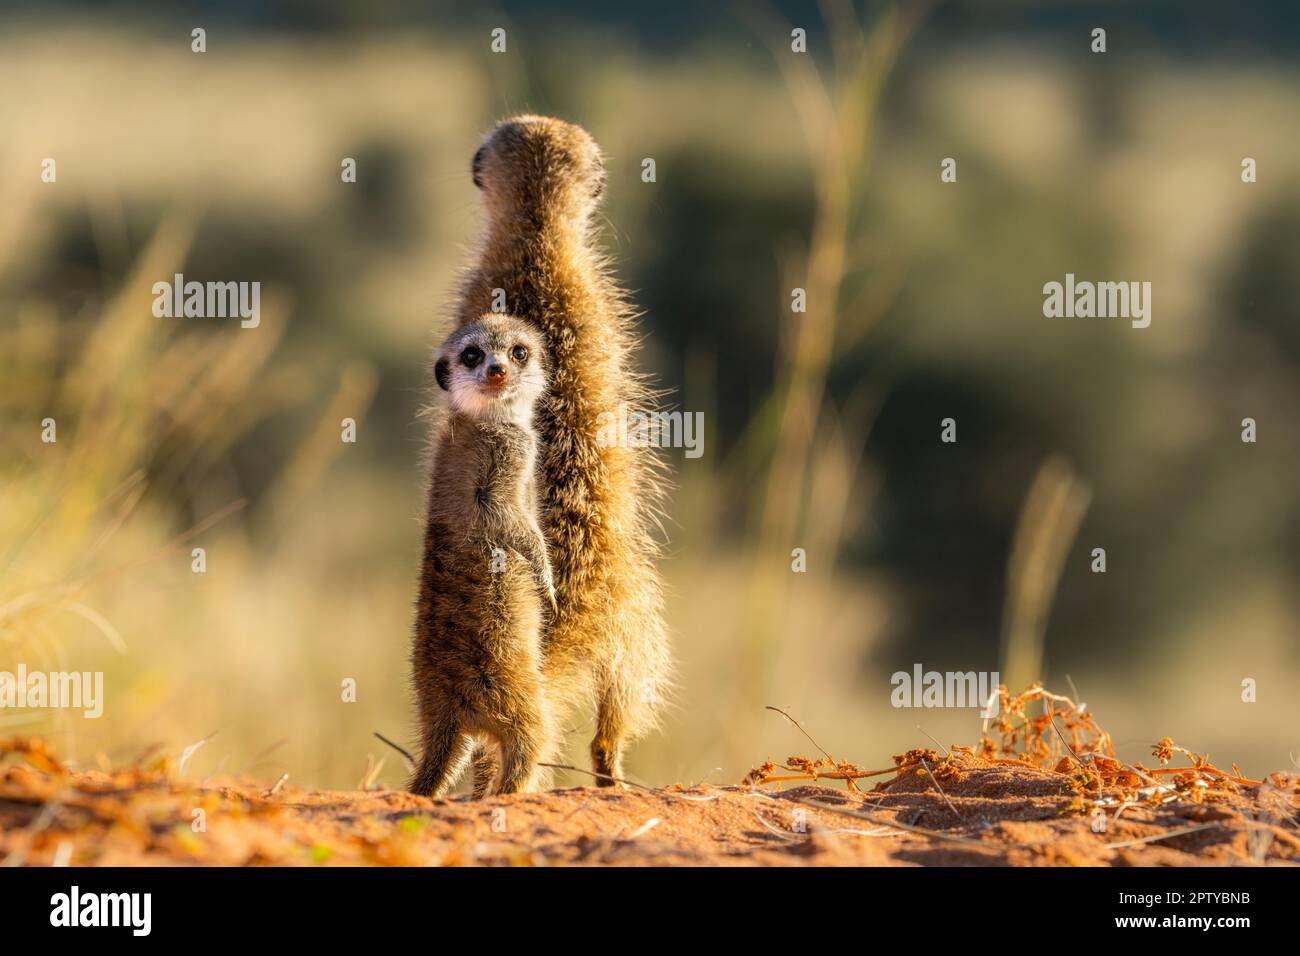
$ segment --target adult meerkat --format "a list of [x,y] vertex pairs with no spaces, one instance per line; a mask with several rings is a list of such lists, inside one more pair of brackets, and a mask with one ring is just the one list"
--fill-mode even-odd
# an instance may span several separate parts
[[525,114],[503,122],[494,128],[472,159],[472,178],[483,194],[487,222],[477,261],[461,282],[458,322],[471,322],[503,298],[507,309],[542,333],[551,359],[551,384],[534,417],[544,446],[541,461],[542,520],[554,568],[558,612],[543,638],[544,668],[555,701],[565,705],[594,700],[596,730],[589,750],[599,784],[611,786],[621,776],[624,745],[651,728],[668,681],[671,661],[662,614],[662,588],[655,564],[660,548],[653,533],[664,487],[654,449],[620,447],[602,440],[600,414],[645,407],[652,397],[633,365],[633,312],[609,275],[607,258],[596,249],[592,217],[606,179],[600,149],[584,129],[556,119]]
[[475,794],[534,789],[544,777],[537,765],[550,754],[551,721],[541,668],[543,608],[556,606],[545,540],[539,527],[535,469],[537,442],[533,429],[534,405],[546,388],[545,346],[532,326],[510,317],[490,314],[457,329],[439,349],[434,367],[436,382],[449,399],[435,427],[422,568],[412,660],[423,747],[410,789],[417,794],[441,796],[454,784],[476,744]]

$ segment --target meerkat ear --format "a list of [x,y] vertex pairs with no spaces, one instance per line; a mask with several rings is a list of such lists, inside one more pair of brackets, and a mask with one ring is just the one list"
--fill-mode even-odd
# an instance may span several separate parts
[[448,390],[449,386],[450,368],[448,359],[444,358],[437,359],[434,369],[434,372],[437,383],[442,390]]
[[481,146],[474,155],[471,166],[472,178],[473,183],[478,189],[483,189],[482,172],[485,155],[486,146]]

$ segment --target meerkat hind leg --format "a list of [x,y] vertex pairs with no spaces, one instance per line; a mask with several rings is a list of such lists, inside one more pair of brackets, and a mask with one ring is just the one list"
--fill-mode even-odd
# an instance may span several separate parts
[[489,742],[479,741],[475,747],[472,763],[473,769],[473,798],[479,799],[491,793],[495,781],[499,772],[500,764],[497,745]]
[[495,792],[500,793],[526,792],[536,789],[539,771],[537,764],[539,750],[536,742],[529,734],[519,734],[512,742],[502,745],[499,780]]
[[441,797],[454,785],[470,756],[471,739],[455,725],[445,724],[429,731],[426,735],[424,749],[410,787],[412,793],[437,798]]
[[596,716],[596,732],[590,747],[593,771],[597,774],[596,785],[601,787],[622,786],[623,775],[622,754],[626,736],[627,721],[623,703],[618,694],[611,688],[601,695]]
[[540,707],[520,713],[505,729],[501,739],[499,775],[493,793],[527,792],[545,788],[550,782],[549,768],[540,767],[538,763],[552,759],[552,748],[550,714],[543,700]]

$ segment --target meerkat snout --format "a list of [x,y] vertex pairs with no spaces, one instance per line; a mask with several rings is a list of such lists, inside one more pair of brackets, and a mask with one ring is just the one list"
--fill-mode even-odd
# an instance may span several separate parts
[[488,314],[453,332],[438,350],[434,368],[435,379],[440,388],[447,392],[453,409],[473,420],[517,421],[526,423],[530,420],[534,404],[546,388],[546,353],[540,337],[533,327],[509,315]]

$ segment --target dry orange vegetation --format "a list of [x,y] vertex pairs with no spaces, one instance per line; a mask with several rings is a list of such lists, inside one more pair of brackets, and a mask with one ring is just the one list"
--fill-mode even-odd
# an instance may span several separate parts
[[[908,751],[885,770],[866,770],[825,755],[762,766],[741,787],[578,788],[483,799],[428,800],[399,791],[318,791],[240,780],[183,781],[169,757],[146,757],[123,769],[86,771],[69,769],[37,738],[0,739],[0,849],[6,863],[96,865],[947,865],[1170,865],[1300,863],[1300,775],[1278,772],[1256,782],[1160,739],[1153,747],[1156,769],[1117,760],[1107,735],[1084,709],[1035,685],[1017,697],[1002,692],[1002,711],[978,746]],[[864,793],[855,782],[877,776],[890,777]],[[797,781],[800,786],[777,792],[770,785]]]

